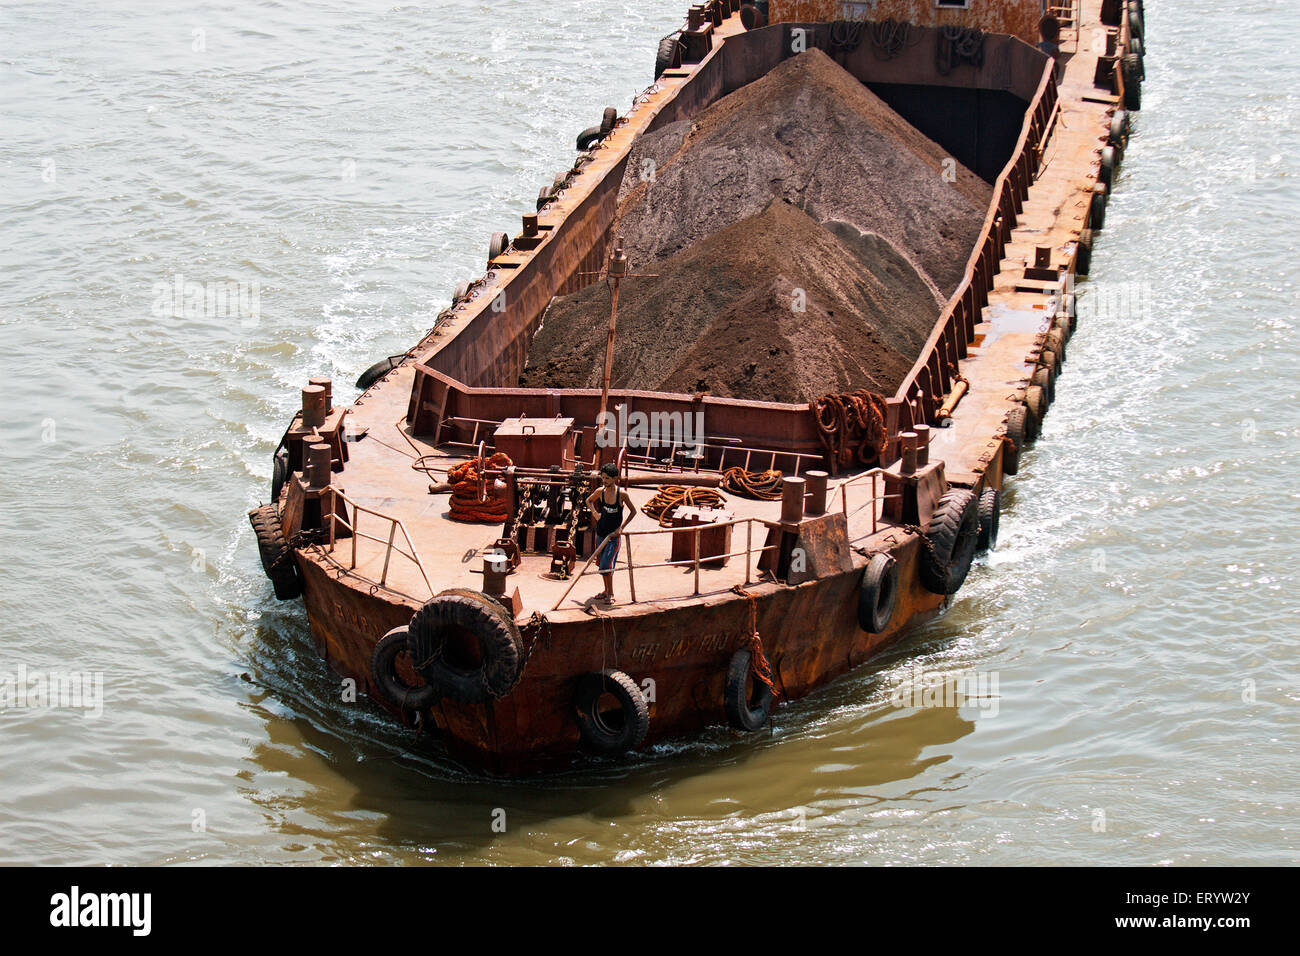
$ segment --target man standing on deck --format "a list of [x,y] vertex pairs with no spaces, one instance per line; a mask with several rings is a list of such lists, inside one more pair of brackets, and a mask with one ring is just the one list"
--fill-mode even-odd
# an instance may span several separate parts
[[[636,516],[637,510],[627,493],[617,486],[618,466],[611,462],[601,466],[599,473],[602,485],[588,497],[587,503],[596,522],[597,546],[599,550],[597,561],[604,583],[604,593],[596,598],[606,603],[613,603],[615,599],[613,588],[613,572],[619,550],[622,529]],[[622,516],[624,506],[629,513],[625,521]]]

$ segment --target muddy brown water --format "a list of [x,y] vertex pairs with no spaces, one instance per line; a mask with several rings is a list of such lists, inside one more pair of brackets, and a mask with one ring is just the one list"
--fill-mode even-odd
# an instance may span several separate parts
[[[301,606],[273,601],[242,513],[267,495],[271,452],[308,374],[332,373],[339,391],[374,359],[402,349],[430,324],[456,282],[480,270],[490,232],[508,227],[572,156],[572,136],[646,84],[657,39],[679,24],[681,2],[504,5],[320,3],[311,18],[265,3],[142,5],[135,14],[61,3],[2,8],[3,58],[0,344],[7,401],[0,503],[0,671],[74,669],[103,675],[103,714],[31,707],[0,710],[0,860],[12,863],[919,863],[1290,864],[1300,850],[1295,771],[1300,679],[1295,530],[1299,522],[1294,225],[1300,110],[1289,43],[1272,29],[1291,9],[1274,0],[1232,8],[1202,0],[1146,3],[1149,47],[1144,103],[1099,246],[1055,407],[1006,498],[999,549],[979,564],[950,610],[884,659],[777,713],[770,730],[743,740],[722,729],[618,763],[531,783],[486,784],[407,751],[407,738],[363,705],[343,704],[338,682],[312,651]],[[153,314],[178,274],[186,281],[257,283],[258,317]],[[973,673],[977,704],[898,708],[916,666],[922,675]]]

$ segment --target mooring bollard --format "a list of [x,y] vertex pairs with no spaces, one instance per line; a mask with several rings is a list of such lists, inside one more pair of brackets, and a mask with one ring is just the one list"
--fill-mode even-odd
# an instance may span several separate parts
[[806,483],[804,478],[796,477],[784,477],[782,502],[781,519],[782,523],[799,523],[804,518],[804,496]]
[[914,426],[913,430],[917,437],[916,462],[918,467],[923,467],[929,464],[929,444],[931,437],[931,430],[929,426],[924,424],[919,424]]
[[333,410],[332,397],[332,380],[327,377],[313,377],[309,379],[309,385],[318,386],[324,389],[325,394],[324,399],[324,414],[327,415]]
[[322,386],[309,384],[302,389],[302,419],[304,428],[318,428],[324,424],[326,413],[326,390]]
[[900,434],[901,446],[901,454],[900,471],[904,474],[913,474],[917,467],[917,451],[918,435],[913,430]]
[[510,558],[504,551],[493,551],[485,554],[483,562],[484,588],[484,593],[493,597],[504,596],[506,579],[510,568]]
[[310,488],[317,490],[330,486],[332,474],[332,446],[322,442],[312,444],[307,446],[306,478]]
[[805,514],[812,516],[819,516],[825,514],[827,500],[828,472],[816,470],[811,470],[805,473],[805,477],[807,490],[805,506]]

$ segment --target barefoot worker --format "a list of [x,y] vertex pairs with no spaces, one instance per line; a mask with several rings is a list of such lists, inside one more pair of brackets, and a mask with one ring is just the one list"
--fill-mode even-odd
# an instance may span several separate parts
[[[615,463],[605,463],[600,470],[601,486],[586,499],[596,523],[596,536],[600,551],[596,560],[604,581],[604,593],[597,598],[613,603],[613,572],[619,549],[621,537],[618,533],[636,516],[637,510],[627,493],[619,488],[617,483],[618,469]],[[625,505],[629,512],[625,520],[622,515]],[[610,540],[601,547],[600,543],[611,535]]]

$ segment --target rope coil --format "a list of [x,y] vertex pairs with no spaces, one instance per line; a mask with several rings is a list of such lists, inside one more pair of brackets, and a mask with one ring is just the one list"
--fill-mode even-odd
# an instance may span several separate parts
[[758,500],[777,500],[782,498],[783,472],[776,470],[768,470],[761,472],[750,472],[738,466],[725,470],[721,480],[721,485],[725,490],[742,497]]
[[679,506],[706,508],[720,508],[726,504],[726,498],[718,492],[708,488],[665,485],[660,487],[654,496],[640,509],[647,515],[658,518],[660,527],[670,527],[670,517],[673,510]]
[[822,444],[836,467],[843,470],[855,464],[872,465],[879,461],[887,443],[888,435],[885,422],[886,402],[882,396],[861,389],[851,394],[826,395],[813,401],[810,406]]
[[509,467],[512,463],[510,458],[502,452],[498,452],[487,458],[478,457],[451,468],[446,475],[452,490],[449,508],[449,517],[454,521],[481,523],[503,523],[509,516],[506,490],[494,480],[488,480],[487,473],[489,469],[501,469]]

